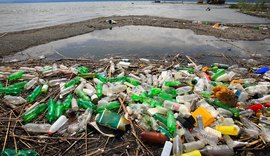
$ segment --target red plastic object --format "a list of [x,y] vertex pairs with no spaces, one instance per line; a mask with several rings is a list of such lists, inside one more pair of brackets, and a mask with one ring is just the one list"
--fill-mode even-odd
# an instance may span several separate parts
[[207,73],[203,72],[204,77],[206,77],[210,82],[212,80],[211,75],[210,77]]
[[262,104],[255,104],[253,105],[252,105],[246,108],[249,109],[250,109],[254,111],[255,112],[256,112],[264,107],[263,106]]
[[145,142],[157,144],[164,144],[168,139],[166,136],[157,132],[143,132],[139,135],[141,136],[141,140]]
[[265,103],[264,106],[266,107],[270,107],[270,103]]

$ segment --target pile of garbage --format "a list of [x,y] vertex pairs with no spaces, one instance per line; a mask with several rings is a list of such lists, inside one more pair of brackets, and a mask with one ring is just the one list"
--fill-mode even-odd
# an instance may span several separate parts
[[[6,106],[14,110],[19,107],[23,108],[19,118],[23,124],[24,130],[30,133],[41,133],[49,137],[56,134],[64,136],[74,136],[86,131],[87,125],[91,125],[103,135],[111,137],[115,137],[114,131],[127,131],[134,130],[134,124],[140,127],[139,140],[147,145],[158,144],[164,145],[161,155],[166,156],[172,155],[179,156],[198,156],[202,155],[211,156],[220,155],[227,156],[234,155],[238,149],[257,146],[266,147],[270,141],[270,116],[268,111],[270,106],[270,72],[268,67],[245,68],[233,65],[214,63],[210,66],[197,65],[193,62],[186,65],[179,64],[167,67],[154,65],[147,59],[140,59],[141,64],[135,66],[128,58],[118,60],[108,60],[108,66],[103,68],[89,68],[80,64],[76,64],[68,67],[63,64],[56,64],[30,67],[22,66],[15,69],[8,66],[0,66],[0,94],[2,98],[1,106]],[[21,155],[19,151],[15,151],[6,147],[0,155]],[[37,155],[32,150],[30,155]]]

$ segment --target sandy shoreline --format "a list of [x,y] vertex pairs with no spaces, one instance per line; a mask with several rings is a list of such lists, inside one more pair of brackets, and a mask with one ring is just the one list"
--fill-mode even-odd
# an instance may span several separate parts
[[[213,29],[212,26],[215,22],[209,22],[206,24],[193,24],[192,21],[178,19],[168,18],[155,17],[151,16],[114,16],[112,17],[103,17],[84,21],[47,27],[36,29],[14,32],[10,32],[6,34],[0,34],[0,57],[13,54],[17,52],[21,51],[27,48],[57,40],[66,38],[87,33],[97,30],[107,29],[111,27],[119,26],[134,25],[139,25],[152,26],[173,28],[186,29],[190,29],[197,34],[202,35],[208,35],[226,39],[245,40],[262,40],[270,37],[269,24],[268,26],[268,30],[261,30],[257,29],[253,26],[240,24],[225,24],[230,28],[223,30]],[[117,24],[111,25],[105,21],[109,19],[117,20]]]

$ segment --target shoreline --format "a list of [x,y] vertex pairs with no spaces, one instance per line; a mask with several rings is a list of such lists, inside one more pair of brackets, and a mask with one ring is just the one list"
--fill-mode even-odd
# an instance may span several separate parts
[[[261,40],[265,39],[270,38],[270,26],[267,24],[267,30],[258,29],[254,26],[246,24],[223,24],[229,28],[222,30],[211,28],[216,22],[204,22],[204,24],[196,24],[191,22],[193,21],[179,19],[158,17],[152,16],[112,16],[110,17],[102,17],[78,22],[58,25],[35,29],[21,31],[11,32],[0,34],[0,47],[1,45],[0,53],[0,57],[2,57],[16,53],[31,47],[50,42],[71,37],[88,33],[92,32],[96,30],[108,29],[114,27],[133,25],[150,26],[170,28],[184,29],[188,29],[193,30],[195,34],[202,35],[214,36],[218,38],[230,39],[237,40]],[[112,25],[105,21],[110,19],[114,20],[118,23]]]

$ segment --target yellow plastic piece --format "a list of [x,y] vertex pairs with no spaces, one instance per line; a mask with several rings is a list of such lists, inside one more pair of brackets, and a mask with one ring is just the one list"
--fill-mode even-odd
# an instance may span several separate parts
[[182,156],[201,156],[201,154],[199,150],[194,150],[194,151],[182,154]]
[[210,68],[206,66],[202,68],[202,71],[205,72],[209,70],[210,70]]
[[191,113],[193,117],[196,121],[196,125],[197,127],[197,123],[196,116],[200,115],[202,116],[202,120],[204,125],[204,127],[206,127],[210,125],[214,122],[214,118],[210,113],[210,112],[206,110],[203,106],[199,106],[201,107],[198,107],[195,111]]
[[221,134],[227,135],[231,135],[235,136],[238,135],[239,129],[235,126],[216,126],[215,129],[220,132],[221,132]]
[[234,92],[229,89],[227,88],[229,87],[223,86],[216,86],[215,88],[214,86],[212,93],[213,91],[213,97],[217,98],[224,103],[233,106],[235,105],[237,101],[236,100],[236,96]]

